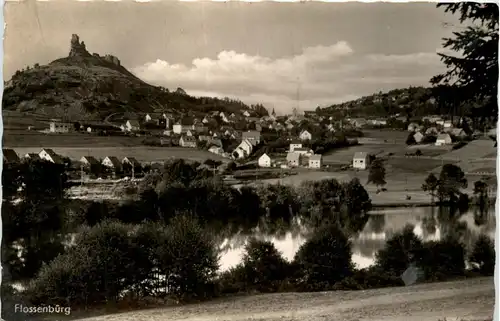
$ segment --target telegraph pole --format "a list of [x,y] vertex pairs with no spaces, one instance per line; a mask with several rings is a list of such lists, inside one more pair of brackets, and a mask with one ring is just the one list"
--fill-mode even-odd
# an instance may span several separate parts
[[84,168],[83,163],[80,167],[81,171],[81,187],[83,186],[84,172]]
[[132,165],[132,180],[134,180],[135,176],[135,167],[136,166]]

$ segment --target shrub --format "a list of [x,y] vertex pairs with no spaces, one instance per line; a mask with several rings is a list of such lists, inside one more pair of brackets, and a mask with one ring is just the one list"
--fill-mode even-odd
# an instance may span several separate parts
[[288,263],[277,250],[272,242],[268,241],[263,241],[251,238],[245,247],[245,253],[243,257],[244,281],[248,286],[262,292],[271,292],[276,291],[281,282],[287,278],[289,272]]
[[294,262],[300,270],[299,274],[300,278],[299,285],[307,284],[308,290],[320,290],[331,287],[337,282],[351,275],[353,270],[352,253],[351,245],[348,239],[337,225],[331,224],[320,228],[316,231],[309,240],[300,247],[294,258]]
[[181,300],[195,298],[202,298],[213,295],[211,292],[212,282],[219,267],[218,261],[219,250],[215,241],[211,235],[199,225],[195,219],[187,215],[180,215],[171,219],[170,224],[163,230],[163,238],[157,250],[157,257],[160,264],[160,268],[168,277],[168,287],[172,294]]
[[402,231],[395,234],[387,241],[383,249],[377,252],[376,257],[376,266],[389,275],[398,277],[407,269],[409,265],[417,260],[423,247],[422,242],[413,232],[413,226],[407,225]]
[[72,247],[69,252],[59,256],[48,265],[44,265],[37,276],[28,287],[29,298],[35,304],[54,304],[78,306],[85,306],[102,303],[111,300],[117,300],[122,292],[130,286],[130,276],[135,274],[135,259],[128,254],[133,246],[128,235],[130,227],[124,224],[110,221],[106,221],[91,228],[85,228],[77,239],[76,246]]
[[465,272],[465,247],[456,239],[450,237],[440,241],[432,241],[424,243],[424,247],[419,265],[424,271],[427,280],[444,280],[450,277],[463,276]]
[[471,253],[469,257],[469,262],[474,265],[477,270],[483,275],[490,276],[494,274],[495,264],[495,249],[493,241],[486,235],[481,235],[475,243]]

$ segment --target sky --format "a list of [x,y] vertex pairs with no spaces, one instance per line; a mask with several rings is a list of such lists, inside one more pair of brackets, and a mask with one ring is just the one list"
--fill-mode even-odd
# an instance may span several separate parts
[[238,98],[247,104],[260,103],[281,113],[289,112],[294,108],[309,110],[357,98],[377,92],[410,86],[427,86],[431,77],[445,69],[436,52],[442,51],[442,38],[449,36],[459,25],[457,19],[431,3],[325,3],[315,2],[299,3],[179,2],[169,1],[142,3],[138,2],[81,2],[60,0],[56,1],[39,1],[7,2],[4,8],[6,26],[4,44],[4,79],[8,80],[15,71],[36,63],[45,64],[69,54],[71,34],[77,33],[91,52],[116,55],[125,67],[145,81],[171,89],[182,88],[190,95]]

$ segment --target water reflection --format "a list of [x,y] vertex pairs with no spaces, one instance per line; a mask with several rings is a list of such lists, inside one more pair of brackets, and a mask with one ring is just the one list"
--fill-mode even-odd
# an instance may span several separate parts
[[[353,241],[353,261],[360,269],[373,265],[376,252],[383,247],[387,239],[404,228],[406,224],[414,224],[414,233],[426,241],[436,241],[453,233],[460,238],[469,250],[480,234],[485,234],[494,239],[495,235],[495,219],[494,208],[490,208],[481,225],[476,224],[477,218],[474,214],[474,210],[464,213],[456,222],[451,223],[448,211],[425,207],[389,209],[373,212],[365,227]],[[288,231],[284,237],[277,238],[265,237],[261,238],[273,241],[278,250],[282,252],[284,257],[291,261],[301,244],[305,241],[305,237]],[[231,242],[232,248],[223,254],[221,260],[221,270],[225,270],[239,263],[243,250],[244,239],[240,237]]]

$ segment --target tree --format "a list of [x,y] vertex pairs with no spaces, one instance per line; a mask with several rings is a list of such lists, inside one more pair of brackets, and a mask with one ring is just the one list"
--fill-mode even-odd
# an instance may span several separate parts
[[485,235],[480,235],[480,236],[474,245],[473,249],[470,255],[469,260],[478,269],[481,274],[490,276],[494,274],[495,264],[495,247],[493,242],[489,236]]
[[375,262],[376,266],[392,276],[399,276],[409,267],[411,263],[417,263],[420,261],[421,253],[423,246],[421,239],[414,234],[412,225],[407,225],[402,231],[395,234],[387,241],[383,249],[379,250],[376,255]]
[[481,215],[484,214],[484,213],[488,206],[488,185],[485,181],[481,180],[474,182],[474,188],[473,192],[477,199],[476,198],[476,203],[479,208]]
[[484,3],[463,2],[459,3],[438,4],[437,7],[445,7],[445,11],[454,14],[459,14],[461,23],[469,23],[461,31],[455,32],[453,37],[444,39],[443,48],[455,51],[458,55],[439,54],[442,61],[448,69],[445,73],[436,76],[431,79],[431,83],[441,92],[451,87],[455,93],[454,98],[470,103],[477,104],[478,112],[473,112],[472,115],[479,115],[483,120],[487,117],[497,118],[498,112],[497,98],[498,70],[498,5],[494,3]]
[[462,188],[467,188],[467,180],[464,173],[460,167],[452,164],[445,164],[442,168],[439,178],[439,185],[437,191],[438,197],[441,202],[448,201],[453,204],[457,202],[460,196]]
[[370,167],[367,184],[374,183],[377,187],[378,188],[386,184],[385,178],[386,172],[383,162],[379,159],[375,159],[372,163]]
[[431,196],[431,201],[434,205],[434,201],[435,193],[439,185],[439,181],[433,173],[430,173],[426,179],[424,184],[421,187],[424,192],[428,192]]
[[277,281],[282,281],[288,277],[288,262],[282,257],[281,253],[277,250],[272,242],[259,240],[252,237],[245,246],[245,252],[243,256],[242,263],[244,265],[246,284],[252,287],[257,287],[259,291],[267,292],[277,290]]
[[309,286],[315,286],[323,284],[330,288],[334,284],[351,275],[354,267],[352,260],[352,252],[351,245],[348,239],[336,224],[329,224],[316,230],[309,240],[300,247],[294,258],[294,263],[300,268],[301,272],[302,281]]

